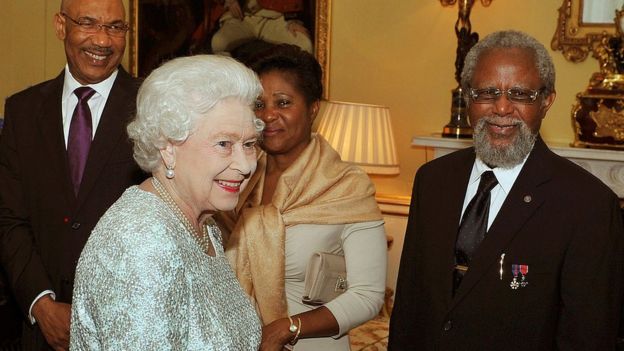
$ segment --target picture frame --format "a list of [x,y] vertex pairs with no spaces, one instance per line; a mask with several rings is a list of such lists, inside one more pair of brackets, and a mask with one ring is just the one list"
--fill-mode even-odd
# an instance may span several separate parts
[[615,11],[618,8],[613,8],[613,20],[608,23],[600,23],[590,18],[583,18],[583,13],[587,17],[587,13],[584,8],[598,4],[605,3],[605,0],[564,0],[558,12],[559,12],[556,31],[551,42],[551,48],[554,50],[560,50],[567,60],[575,63],[584,61],[597,43],[599,43],[604,33],[608,35],[615,35],[616,31],[615,20]]
[[[179,20],[170,25],[165,21],[156,20],[152,26],[142,25],[141,21],[150,18],[156,18],[160,16],[198,16],[196,11],[187,11],[180,14],[180,5],[184,0],[171,1],[163,0],[130,0],[129,6],[130,10],[129,20],[130,24],[129,43],[129,68],[131,75],[144,77],[162,61],[175,57],[197,53],[182,46],[174,48],[172,43],[187,43],[191,41],[191,30],[186,26],[190,21]],[[314,26],[308,29],[313,39],[314,53],[321,66],[323,73],[323,99],[329,99],[329,91],[331,14],[331,0],[304,0],[307,9],[314,9],[314,14],[310,14],[309,27]],[[167,33],[167,37],[155,40],[152,38],[158,38],[154,31],[163,31]],[[195,0],[187,0],[190,7],[197,6],[203,1]],[[157,58],[160,54],[153,54],[159,50],[167,53],[168,57],[164,59]],[[202,20],[207,21],[213,14],[204,10]],[[204,0],[203,3],[210,3],[216,0]],[[192,31],[195,39],[197,31]],[[145,57],[149,57],[152,61],[146,61]],[[152,54],[144,54],[148,51]],[[210,18],[213,22],[215,18]]]

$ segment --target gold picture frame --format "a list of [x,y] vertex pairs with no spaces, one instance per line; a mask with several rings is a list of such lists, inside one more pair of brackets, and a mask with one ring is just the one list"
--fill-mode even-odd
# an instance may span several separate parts
[[[331,38],[331,0],[315,0],[314,39],[314,53],[321,66],[323,73],[323,99],[329,99],[329,84],[330,60]],[[138,30],[140,0],[130,0],[129,6],[130,10],[130,27],[129,42],[129,69],[133,76],[138,76],[139,68],[139,52],[141,49],[140,34]]]
[[562,6],[558,10],[559,14],[557,28],[551,43],[552,50],[561,50],[565,58],[572,62],[581,62],[585,60],[590,52],[596,44],[600,42],[603,34],[614,35],[616,31],[614,22],[610,23],[587,23],[583,22],[583,5],[596,0],[563,0]]

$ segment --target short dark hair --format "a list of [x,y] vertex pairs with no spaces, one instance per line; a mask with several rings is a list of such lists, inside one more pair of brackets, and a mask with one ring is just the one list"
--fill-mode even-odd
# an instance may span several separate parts
[[269,49],[256,56],[250,64],[251,68],[260,76],[265,73],[272,71],[277,71],[285,73],[292,77],[295,88],[301,92],[308,104],[321,99],[323,90],[322,83],[322,70],[320,65],[314,56],[294,45],[286,44],[280,44]]

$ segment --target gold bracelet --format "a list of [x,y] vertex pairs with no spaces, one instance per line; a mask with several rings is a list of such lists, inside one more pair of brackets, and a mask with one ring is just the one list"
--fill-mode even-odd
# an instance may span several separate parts
[[290,315],[288,318],[290,322],[289,330],[290,332],[295,334],[293,338],[289,342],[290,345],[294,345],[297,343],[301,330],[301,319],[297,316],[298,325],[295,325]]

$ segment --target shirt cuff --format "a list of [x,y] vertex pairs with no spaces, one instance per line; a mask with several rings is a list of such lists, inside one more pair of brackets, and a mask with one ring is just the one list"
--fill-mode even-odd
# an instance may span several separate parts
[[42,292],[33,300],[33,301],[30,306],[28,314],[28,318],[33,326],[36,322],[35,318],[32,315],[32,309],[35,303],[41,298],[49,294],[52,299],[55,301],[56,297],[55,293],[51,290],[46,290]]

